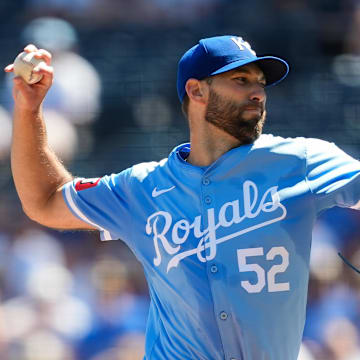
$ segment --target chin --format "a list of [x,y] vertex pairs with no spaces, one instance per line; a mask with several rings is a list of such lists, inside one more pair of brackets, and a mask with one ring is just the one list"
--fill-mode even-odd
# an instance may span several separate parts
[[263,114],[257,111],[245,111],[241,116],[242,121],[247,121],[251,122],[256,123],[262,120]]
[[237,127],[236,131],[233,131],[231,135],[238,139],[242,144],[248,144],[252,143],[259,138],[262,132],[266,117],[266,111],[260,116],[253,116],[247,120],[243,115],[240,123]]

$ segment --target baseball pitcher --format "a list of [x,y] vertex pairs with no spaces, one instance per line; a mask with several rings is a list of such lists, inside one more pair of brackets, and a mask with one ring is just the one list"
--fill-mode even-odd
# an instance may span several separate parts
[[[312,228],[318,214],[325,209],[335,206],[356,208],[360,198],[360,163],[331,143],[317,139],[287,138],[261,133],[266,116],[266,89],[284,79],[289,71],[288,63],[274,56],[257,56],[249,44],[240,37],[230,35],[203,39],[185,53],[179,62],[177,84],[178,96],[190,128],[190,142],[175,147],[167,158],[157,162],[141,163],[120,172],[94,179],[74,178],[64,167],[48,146],[41,105],[52,81],[51,54],[30,44],[24,50],[43,60],[33,71],[43,76],[40,82],[30,85],[19,77],[15,77],[13,94],[15,101],[12,154],[11,159],[14,181],[24,210],[30,218],[48,227],[63,229],[98,229],[103,240],[123,240],[129,247],[143,266],[150,290],[151,304],[146,335],[145,360],[297,360],[305,320]],[[4,70],[13,72],[13,63]]]

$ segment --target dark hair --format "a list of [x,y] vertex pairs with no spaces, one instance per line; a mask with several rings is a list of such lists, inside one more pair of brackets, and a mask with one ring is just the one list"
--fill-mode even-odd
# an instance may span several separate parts
[[[188,115],[189,102],[189,98],[187,94],[185,94],[183,100],[182,104],[181,105],[181,109],[183,114],[187,119]],[[202,80],[204,80],[208,85],[212,85],[211,84],[213,80],[213,78],[212,77],[208,77]]]

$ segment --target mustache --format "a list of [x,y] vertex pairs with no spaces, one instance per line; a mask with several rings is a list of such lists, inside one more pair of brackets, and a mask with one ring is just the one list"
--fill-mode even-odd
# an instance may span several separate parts
[[241,111],[248,110],[260,110],[262,114],[263,113],[265,109],[265,107],[264,103],[254,102],[255,101],[250,101],[247,103],[242,105],[241,107]]

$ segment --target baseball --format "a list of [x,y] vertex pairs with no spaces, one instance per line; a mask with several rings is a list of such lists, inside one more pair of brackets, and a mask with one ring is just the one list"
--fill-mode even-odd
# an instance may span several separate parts
[[34,84],[38,82],[42,79],[43,75],[39,74],[33,73],[33,69],[40,63],[45,60],[34,58],[34,52],[26,53],[28,52],[23,52],[18,55],[14,61],[14,72],[15,76],[20,76],[29,84]]

